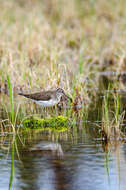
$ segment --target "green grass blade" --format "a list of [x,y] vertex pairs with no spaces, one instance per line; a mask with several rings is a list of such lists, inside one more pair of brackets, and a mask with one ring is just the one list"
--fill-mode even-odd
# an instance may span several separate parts
[[7,75],[7,79],[9,92],[10,101],[11,109],[11,121],[13,124],[14,120],[14,113],[13,100],[13,92],[11,83],[9,75]]

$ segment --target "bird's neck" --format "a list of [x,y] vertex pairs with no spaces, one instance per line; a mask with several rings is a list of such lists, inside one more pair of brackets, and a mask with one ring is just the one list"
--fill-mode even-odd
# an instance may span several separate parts
[[58,95],[57,98],[58,101],[60,101],[62,95]]

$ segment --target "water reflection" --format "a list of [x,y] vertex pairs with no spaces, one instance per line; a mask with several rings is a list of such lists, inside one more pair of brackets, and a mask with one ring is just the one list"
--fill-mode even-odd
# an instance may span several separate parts
[[[44,132],[24,135],[24,134],[15,137],[15,160],[14,171],[15,169],[13,184],[13,189],[20,190],[24,190],[28,189],[33,190],[35,189],[40,190],[66,190],[70,189],[73,190],[77,189],[82,190],[84,189],[89,190],[95,189],[114,190],[125,189],[126,183],[126,145],[124,142],[120,142],[112,141],[107,144],[103,143],[98,139],[92,138],[87,132],[78,131],[71,134],[71,132],[67,132],[58,135],[50,133]],[[0,166],[1,170],[0,175],[0,181],[2,182],[0,188],[1,190],[8,189],[9,185],[10,174],[11,168],[11,149],[4,149],[1,147],[9,147],[13,141],[13,136],[9,136],[4,138],[4,143],[5,144],[1,143],[0,154]]]
[[59,143],[49,142],[40,142],[40,143],[31,148],[30,151],[33,152],[37,153],[38,152],[43,153],[47,152],[45,153],[50,153],[51,150],[51,154],[55,156],[56,155],[60,157],[64,156],[63,155],[63,151],[61,145]]

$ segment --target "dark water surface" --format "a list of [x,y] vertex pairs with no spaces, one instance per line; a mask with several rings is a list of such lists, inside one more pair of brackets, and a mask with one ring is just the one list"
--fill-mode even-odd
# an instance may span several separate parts
[[[126,144],[113,142],[105,145],[98,139],[97,140],[91,136],[84,129],[80,129],[82,130],[71,132],[65,132],[61,134],[57,134],[49,132],[45,132],[22,134],[14,138],[12,135],[5,137],[1,136],[0,161],[0,190],[5,190],[9,189],[9,184],[12,180],[12,189],[21,190],[95,190],[93,189],[102,190],[122,190],[126,189]],[[13,179],[10,181],[11,171],[11,166],[13,173]],[[9,145],[14,142],[13,148],[9,148]],[[12,152],[13,150],[14,156],[14,160],[13,160]]]

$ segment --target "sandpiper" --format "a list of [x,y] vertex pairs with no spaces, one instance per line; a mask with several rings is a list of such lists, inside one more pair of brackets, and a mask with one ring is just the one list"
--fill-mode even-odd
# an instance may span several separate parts
[[20,95],[30,99],[36,103],[43,107],[48,107],[53,106],[59,103],[61,99],[62,96],[64,96],[70,99],[71,103],[72,101],[72,100],[69,96],[68,97],[65,93],[63,89],[59,88],[55,90],[52,90],[40,92],[30,94],[20,93],[18,94]]

